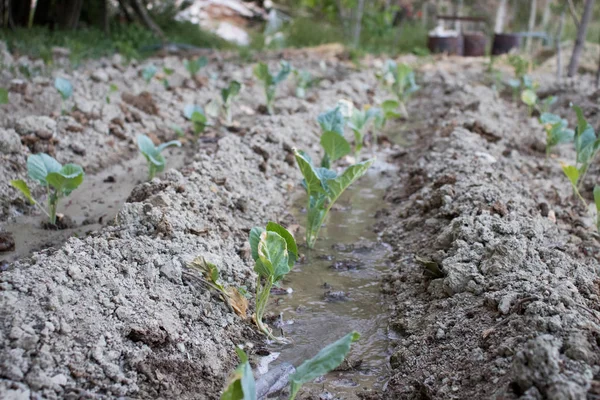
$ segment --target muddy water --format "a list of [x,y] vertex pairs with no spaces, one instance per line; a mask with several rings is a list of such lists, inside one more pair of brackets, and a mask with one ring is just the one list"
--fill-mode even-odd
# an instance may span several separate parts
[[[76,226],[70,229],[58,230],[51,230],[43,229],[41,225],[47,218],[41,211],[33,215],[25,215],[18,217],[15,221],[2,226],[2,230],[12,233],[15,243],[15,251],[0,253],[0,262],[11,262],[19,258],[27,256],[35,251],[60,244],[73,236],[82,237],[101,228],[106,222],[115,217],[134,187],[147,179],[147,166],[144,158],[139,155],[134,158],[114,165],[95,175],[86,175],[85,179],[81,186],[68,197],[61,199],[58,208],[58,213],[68,215],[74,222]],[[180,168],[185,165],[186,155],[184,149],[174,148],[165,150],[164,154],[167,160],[167,168]]]
[[[318,382],[306,386],[319,391],[323,389],[347,399],[358,398],[356,394],[364,389],[381,388],[385,383],[388,361],[387,313],[379,287],[381,274],[387,269],[385,262],[389,248],[379,240],[373,229],[376,211],[382,208],[384,191],[388,183],[381,169],[389,169],[386,165],[376,164],[369,173],[347,190],[332,211],[313,250],[301,249],[305,256],[304,262],[297,264],[281,286],[292,289],[292,294],[272,296],[270,310],[280,315],[279,328],[292,343],[282,345],[272,344],[270,350],[281,354],[272,365],[286,362],[298,366],[303,361],[314,356],[321,348],[355,329],[361,334],[361,339],[354,344],[348,360],[353,368],[348,371],[331,373]],[[306,215],[300,212],[306,199],[303,193],[297,207],[299,220],[304,221]]]

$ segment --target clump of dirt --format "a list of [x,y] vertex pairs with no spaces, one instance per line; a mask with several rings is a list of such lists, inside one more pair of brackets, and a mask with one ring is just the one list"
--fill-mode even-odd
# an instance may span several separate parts
[[[556,160],[546,160],[543,153],[526,151],[532,139],[544,140],[544,132],[536,121],[528,119],[525,111],[500,98],[490,89],[477,84],[477,79],[464,80],[462,71],[448,68],[442,63],[425,68],[425,89],[413,105],[416,115],[427,103],[429,134],[395,160],[402,172],[386,196],[390,205],[381,215],[383,238],[394,247],[394,271],[387,277],[384,289],[388,294],[395,314],[391,326],[399,336],[391,360],[393,374],[384,397],[442,399],[477,398],[505,398],[550,399],[583,398],[596,392],[594,383],[600,371],[599,347],[600,325],[598,279],[599,263],[586,249],[599,247],[591,220],[571,199],[571,189]],[[424,266],[415,261],[415,256],[429,260],[441,268],[442,277],[424,274]],[[575,155],[566,147],[557,151],[568,159]],[[566,106],[556,110],[562,115],[571,113]],[[559,93],[559,102],[573,93]],[[476,109],[469,106],[475,97],[478,102]],[[545,213],[538,204],[546,204]]]

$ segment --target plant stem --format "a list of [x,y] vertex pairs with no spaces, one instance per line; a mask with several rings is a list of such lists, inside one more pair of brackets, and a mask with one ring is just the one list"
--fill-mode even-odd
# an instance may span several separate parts
[[261,284],[261,280],[260,275],[257,279],[256,290],[256,310],[255,315],[256,323],[259,329],[270,339],[277,341],[282,341],[282,339],[275,337],[272,333],[270,328],[263,323],[263,317],[265,312],[269,297],[272,286],[273,285],[270,279],[266,279],[264,285]]
[[52,225],[56,225],[56,213],[58,201],[58,197],[56,193],[51,193],[49,197],[48,198],[49,220]]

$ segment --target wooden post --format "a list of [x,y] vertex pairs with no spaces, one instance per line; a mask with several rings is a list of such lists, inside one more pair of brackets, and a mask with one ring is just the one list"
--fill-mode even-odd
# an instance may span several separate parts
[[504,31],[504,27],[506,16],[507,0],[501,0],[499,6],[497,10],[495,24],[494,33],[501,33]]
[[[529,20],[528,27],[528,32],[531,33],[535,28],[536,17],[537,9],[537,0],[531,0],[531,7]],[[528,35],[526,41],[525,49],[528,54],[531,52],[532,41],[532,37]]]
[[580,56],[584,46],[585,42],[588,25],[593,13],[594,0],[586,0],[584,11],[581,17],[580,25],[578,29],[577,36],[568,68],[568,76],[571,77],[576,74],[579,63]]

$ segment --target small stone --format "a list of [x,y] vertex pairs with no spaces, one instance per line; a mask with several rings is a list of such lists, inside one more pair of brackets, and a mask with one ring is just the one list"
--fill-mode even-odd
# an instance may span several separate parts
[[38,135],[38,131],[47,131],[40,134],[45,137],[53,137],[55,134],[57,129],[57,125],[56,121],[51,118],[44,116],[28,116],[17,120],[15,126],[15,130],[19,135],[24,136],[31,135],[33,134]]
[[106,71],[102,70],[97,70],[92,73],[91,77],[94,81],[99,82],[107,82],[109,81],[109,77]]
[[57,385],[64,386],[67,384],[67,376],[63,374],[58,374],[51,378],[53,383]]
[[0,129],[0,153],[7,154],[12,153],[16,153],[20,152],[22,146],[21,144],[21,140],[19,136],[14,129],[10,129],[4,130]]
[[78,155],[83,156],[86,154],[86,150],[84,146],[78,143],[71,143],[69,147],[74,153]]

